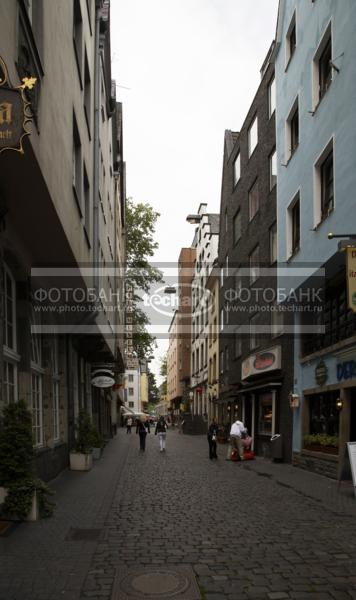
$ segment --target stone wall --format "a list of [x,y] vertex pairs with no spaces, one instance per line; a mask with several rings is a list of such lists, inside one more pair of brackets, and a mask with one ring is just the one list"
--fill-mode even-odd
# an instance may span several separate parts
[[304,451],[300,453],[293,453],[293,465],[328,477],[333,479],[337,479],[338,467],[338,456],[323,455],[320,453],[315,453]]

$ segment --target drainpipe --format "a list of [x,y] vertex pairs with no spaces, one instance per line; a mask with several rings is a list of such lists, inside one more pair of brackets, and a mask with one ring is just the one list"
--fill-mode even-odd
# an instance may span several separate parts
[[99,290],[99,275],[98,271],[99,263],[99,188],[99,170],[100,166],[99,155],[100,112],[100,25],[102,0],[96,0],[95,9],[95,46],[94,69],[94,136],[93,187],[94,192],[93,195],[93,257],[94,275],[93,282],[95,290]]

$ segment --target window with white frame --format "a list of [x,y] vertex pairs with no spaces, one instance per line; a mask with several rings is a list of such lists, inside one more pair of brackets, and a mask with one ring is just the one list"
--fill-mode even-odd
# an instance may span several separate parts
[[312,81],[313,110],[315,110],[317,106],[324,96],[331,84],[333,78],[332,55],[332,36],[331,21],[327,27],[323,35],[313,59],[312,68]]
[[252,154],[257,145],[258,141],[258,121],[257,114],[248,130],[248,155],[250,158]]
[[334,208],[334,153],[333,140],[331,140],[324,150],[315,164],[314,173],[314,224],[315,226],[328,217]]
[[271,307],[272,308],[271,313],[271,331],[272,337],[276,337],[283,334],[284,328],[284,316],[283,311],[279,305],[276,304]]
[[286,124],[286,157],[287,161],[292,157],[297,148],[299,144],[299,109],[298,96],[294,102],[287,119]]
[[233,167],[234,169],[234,186],[237,184],[240,179],[241,173],[241,168],[240,153],[238,153],[234,161]]
[[269,114],[269,118],[272,116],[275,111],[276,105],[276,89],[275,78],[273,75],[273,77],[269,84],[268,89],[268,100]]
[[17,365],[6,360],[4,362],[4,390],[5,402],[8,404],[17,401]]
[[253,185],[250,189],[248,193],[249,205],[249,220],[251,221],[255,216],[259,210],[259,195],[258,180],[256,180]]
[[32,427],[33,433],[34,445],[38,447],[43,445],[43,417],[42,394],[42,377],[39,373],[31,372],[31,386],[32,420]]
[[277,182],[277,159],[276,150],[275,148],[269,157],[269,165],[270,185],[270,190],[272,190],[275,186]]
[[42,367],[42,338],[40,334],[36,333],[35,328],[39,326],[38,315],[32,308],[31,313],[31,394],[32,422],[34,442],[35,446],[40,446],[44,444],[43,427],[43,407],[42,384],[42,379],[44,371]]
[[52,342],[52,388],[53,402],[52,406],[53,414],[53,437],[54,441],[58,441],[60,438],[60,386],[59,363],[59,343],[58,338],[55,337]]
[[250,279],[250,284],[252,284],[258,279],[259,275],[259,268],[260,256],[259,245],[257,245],[250,254],[249,257]]
[[300,246],[300,196],[299,191],[290,204],[287,209],[287,256],[288,258],[292,256],[299,250]]
[[128,392],[129,390],[129,396],[133,396],[134,394],[134,388],[130,387],[129,386]]
[[277,261],[278,254],[277,253],[277,223],[275,222],[271,227],[269,230],[270,250],[270,263],[273,264]]
[[296,13],[294,13],[287,31],[286,38],[286,66],[287,68],[293,56],[296,49],[297,40],[296,35]]

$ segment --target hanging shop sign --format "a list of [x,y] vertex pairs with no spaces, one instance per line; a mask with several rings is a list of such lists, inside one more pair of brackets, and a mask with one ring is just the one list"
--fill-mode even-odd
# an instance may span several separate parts
[[315,369],[315,380],[318,385],[321,386],[325,384],[327,380],[328,376],[328,369],[324,361],[320,360]]
[[300,404],[300,398],[299,394],[291,392],[288,397],[289,401],[290,408],[299,408]]
[[242,373],[241,378],[243,380],[253,375],[263,374],[267,372],[277,370],[281,368],[281,346],[277,346],[255,354],[252,354],[242,362]]
[[13,150],[23,154],[23,138],[31,134],[27,127],[32,121],[32,115],[30,105],[26,98],[25,91],[27,89],[31,90],[34,86],[37,78],[31,77],[22,78],[23,83],[19,86],[12,86],[9,77],[6,65],[0,56],[0,153],[9,150]]
[[112,370],[104,366],[103,367],[99,367],[92,371],[92,376],[91,383],[94,387],[103,388],[107,388],[111,387],[115,384],[114,373]]
[[356,247],[348,247],[346,250],[346,270],[347,276],[348,308],[355,312],[356,312]]

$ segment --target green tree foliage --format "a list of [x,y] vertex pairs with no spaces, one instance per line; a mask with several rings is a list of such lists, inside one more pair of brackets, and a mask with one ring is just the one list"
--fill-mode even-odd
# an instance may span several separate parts
[[32,463],[34,455],[32,433],[32,421],[31,414],[25,402],[21,400],[19,402],[10,404],[4,407],[0,433],[0,484],[6,487],[9,483],[17,481],[27,477],[31,474]]
[[159,360],[161,361],[160,368],[160,375],[164,378],[163,381],[160,386],[161,393],[165,395],[167,394],[167,353],[165,353],[165,355]]
[[138,358],[142,359],[152,352],[155,345],[155,338],[148,333],[146,327],[150,323],[146,313],[138,306],[140,299],[138,291],[148,293],[152,285],[163,281],[161,272],[149,262],[159,244],[153,239],[157,220],[160,215],[148,204],[139,203],[135,204],[130,197],[126,204],[126,228],[127,232],[126,243],[126,261],[127,265],[126,278],[127,283],[133,287],[133,347]]
[[149,369],[148,371],[148,393],[149,403],[152,404],[156,404],[159,400],[159,392],[156,381],[155,375]]

